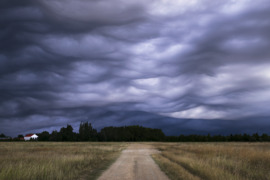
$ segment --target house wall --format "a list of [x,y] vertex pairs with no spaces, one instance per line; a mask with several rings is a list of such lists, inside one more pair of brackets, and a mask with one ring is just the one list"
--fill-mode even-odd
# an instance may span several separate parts
[[39,137],[36,135],[31,136],[32,139],[37,139]]
[[31,137],[24,137],[25,142],[26,141],[31,139]]

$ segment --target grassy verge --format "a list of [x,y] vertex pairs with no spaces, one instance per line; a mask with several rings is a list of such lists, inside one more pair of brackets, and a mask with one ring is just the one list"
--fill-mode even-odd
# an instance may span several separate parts
[[19,180],[54,179],[58,180],[65,179],[69,180],[74,179],[94,179],[112,162],[117,158],[121,151],[126,147],[126,143],[105,143],[75,142],[9,142],[0,142],[0,180],[13,180],[21,179]]
[[215,179],[224,180],[251,180],[255,179],[266,180],[270,180],[270,143],[154,143],[153,145],[161,151],[161,153],[153,155],[154,159],[163,171],[173,180],[179,179],[196,180],[200,179],[217,180]]

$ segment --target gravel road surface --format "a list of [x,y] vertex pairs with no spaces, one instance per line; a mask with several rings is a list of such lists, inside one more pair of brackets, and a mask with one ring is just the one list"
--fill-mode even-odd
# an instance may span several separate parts
[[151,154],[158,153],[160,153],[158,151],[151,146],[146,144],[131,144],[127,149],[123,150],[120,156],[116,161],[116,162],[97,179],[99,180],[169,180],[167,176],[163,173],[155,163],[151,157]]

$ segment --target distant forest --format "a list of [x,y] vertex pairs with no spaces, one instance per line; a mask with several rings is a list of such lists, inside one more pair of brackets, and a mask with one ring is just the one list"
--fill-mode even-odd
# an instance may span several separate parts
[[[92,127],[91,123],[87,122],[81,122],[80,124],[79,133],[73,132],[73,127],[70,125],[61,128],[59,132],[55,130],[50,133],[46,131],[37,134],[38,136],[38,141],[134,141],[152,141],[175,142],[218,142],[241,141],[245,142],[266,141],[270,141],[270,136],[264,133],[260,135],[257,133],[251,134],[232,134],[227,136],[221,135],[189,135],[171,136],[167,136],[163,133],[161,129],[145,128],[147,127],[137,126],[111,127],[105,127],[99,132]],[[0,140],[9,140],[16,141],[23,140],[24,135],[19,135],[15,138],[7,138],[4,134],[0,134]]]

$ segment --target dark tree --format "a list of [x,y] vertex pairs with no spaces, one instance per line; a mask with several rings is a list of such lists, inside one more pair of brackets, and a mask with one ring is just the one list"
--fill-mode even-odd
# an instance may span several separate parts
[[0,136],[2,138],[6,137],[5,134],[1,133]]
[[16,137],[18,138],[21,139],[19,138],[23,138],[25,137],[21,134]]
[[71,125],[67,125],[66,129],[65,127],[62,127],[59,133],[60,134],[60,138],[58,138],[62,141],[74,141],[74,136],[73,129]]
[[60,134],[56,131],[58,130],[56,130],[52,131],[52,132],[49,139],[51,141],[60,141],[59,136],[58,134]]
[[85,123],[81,122],[80,124],[79,133],[79,140],[82,141],[96,141],[97,139],[97,133],[96,129],[93,128],[91,124],[92,123],[84,122]]
[[261,137],[262,141],[270,141],[270,136],[269,136],[265,133],[263,133]]
[[36,134],[38,135],[38,140],[41,141],[49,141],[50,140],[50,136],[49,132],[45,131],[41,132],[43,133]]
[[99,134],[99,140],[106,141],[160,141],[165,140],[165,136],[163,132],[159,129],[155,129],[147,128],[139,126],[127,126],[123,127],[106,127],[101,130]]

